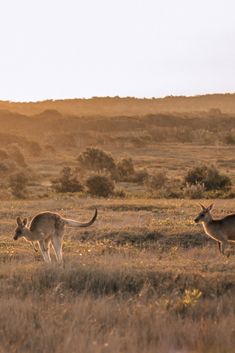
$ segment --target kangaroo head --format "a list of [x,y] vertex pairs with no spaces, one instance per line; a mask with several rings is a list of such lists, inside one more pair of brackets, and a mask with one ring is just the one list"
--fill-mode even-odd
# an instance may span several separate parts
[[25,218],[24,217],[23,222],[20,217],[17,217],[16,222],[17,222],[17,226],[15,230],[15,234],[13,238],[15,240],[19,239],[19,238],[24,236],[25,229],[28,227],[26,227],[27,225],[27,218]]
[[201,211],[195,219],[194,218],[195,223],[204,222],[206,223],[207,222],[211,220],[212,218],[210,212],[212,210],[213,206],[213,204],[209,205],[211,206],[205,207],[204,206],[200,204],[201,208]]

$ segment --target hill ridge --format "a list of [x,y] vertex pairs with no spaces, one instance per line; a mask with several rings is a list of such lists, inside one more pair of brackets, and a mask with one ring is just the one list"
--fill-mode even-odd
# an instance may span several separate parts
[[153,114],[162,112],[183,113],[201,111],[207,111],[213,109],[218,109],[224,113],[231,114],[235,113],[235,93],[218,93],[214,94],[210,94],[190,96],[168,96],[161,98],[147,98],[125,97],[104,97],[82,98],[61,99],[53,100],[47,100],[35,102],[22,102],[0,101],[0,110],[9,110],[10,112],[19,113],[25,115],[36,115],[41,113],[46,110],[54,110],[61,114],[83,116],[123,116],[121,115],[129,116]]

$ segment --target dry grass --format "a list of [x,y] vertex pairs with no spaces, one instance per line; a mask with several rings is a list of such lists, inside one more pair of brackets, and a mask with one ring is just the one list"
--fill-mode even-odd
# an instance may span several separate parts
[[[214,242],[207,240],[199,226],[195,226],[192,221],[198,210],[197,202],[182,200],[170,200],[134,199],[120,200],[84,199],[66,196],[58,199],[11,201],[0,202],[1,229],[0,250],[0,292],[1,296],[0,311],[0,352],[45,352],[52,351],[57,353],[74,352],[108,352],[211,353],[234,353],[235,335],[235,308],[234,304],[235,284],[234,276],[235,268],[235,257],[226,258],[220,255]],[[32,216],[39,211],[48,209],[58,211],[64,215],[82,220],[89,218],[95,205],[99,211],[99,216],[95,225],[84,230],[67,229],[64,246],[65,267],[58,267],[55,263],[50,266],[43,263],[41,258],[25,241],[13,242],[12,237],[16,215]],[[233,208],[233,200],[220,201],[216,202],[215,215],[219,216],[229,213]]]
[[[27,188],[29,199],[16,201],[2,181],[0,212],[0,352],[29,353],[53,352],[58,353],[72,352],[91,353],[234,353],[235,339],[235,256],[225,257],[219,254],[216,243],[206,237],[200,226],[196,226],[193,221],[199,210],[196,201],[173,199],[154,199],[145,186],[132,183],[120,183],[116,186],[125,192],[125,199],[95,199],[83,194],[61,194],[52,192],[50,181],[58,176],[63,167],[77,168],[77,156],[89,145],[97,146],[111,153],[116,162],[122,158],[132,158],[136,171],[145,170],[153,176],[164,170],[170,180],[180,183],[188,169],[200,163],[216,165],[221,172],[229,175],[235,185],[234,145],[219,145],[218,140],[212,141],[213,145],[200,145],[200,139],[195,143],[167,143],[154,140],[134,145],[132,139],[138,140],[152,130],[153,125],[146,123],[147,117],[121,118],[66,118],[56,125],[62,129],[55,136],[53,119],[60,119],[59,113],[48,111],[28,122],[28,118],[22,118],[22,125],[15,122],[8,126],[8,120],[4,119],[6,136],[1,135],[1,148],[16,141],[21,146],[27,164],[34,178]],[[16,216],[32,218],[38,212],[47,210],[59,212],[64,216],[84,221],[90,218],[96,206],[98,210],[98,219],[92,227],[79,230],[67,228],[63,249],[65,262],[63,267],[59,267],[54,263],[50,266],[44,264],[40,255],[35,253],[29,243],[12,241]],[[217,200],[214,212],[216,218],[235,211],[233,200]],[[38,141],[42,150],[37,156],[33,155],[28,144],[34,140]],[[163,116],[162,123],[168,121],[172,132],[179,117]],[[201,120],[206,119],[206,112],[199,120],[192,114],[192,123],[201,128]],[[208,125],[204,129],[214,128],[214,117],[209,115]],[[155,131],[160,138],[163,131],[156,124]],[[77,145],[66,145],[70,140],[70,133]],[[15,135],[8,135],[9,126]],[[44,148],[49,142],[51,150]],[[231,124],[226,120],[227,131]],[[67,137],[63,140],[64,130]],[[188,119],[183,115],[179,118]]]

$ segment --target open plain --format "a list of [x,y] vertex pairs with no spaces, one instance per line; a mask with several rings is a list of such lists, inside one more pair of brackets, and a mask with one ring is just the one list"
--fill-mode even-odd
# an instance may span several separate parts
[[[201,226],[193,222],[200,209],[199,202],[207,205],[214,202],[213,217],[222,217],[235,211],[233,195],[235,175],[233,132],[234,119],[231,112],[224,116],[218,109],[184,116],[180,113],[153,116],[105,117],[69,117],[53,110],[37,111],[38,115],[26,116],[24,111],[26,104],[18,111],[1,111],[0,162],[1,185],[0,208],[0,352],[33,353],[49,352],[114,353],[233,353],[235,345],[235,255],[231,254],[229,258],[220,254],[216,243],[205,235]],[[129,180],[115,181],[115,192],[108,197],[91,196],[85,189],[79,192],[56,192],[52,187],[54,180],[65,166],[73,169],[83,184],[87,176],[78,167],[77,157],[89,146],[95,146],[111,154],[116,163],[121,158],[131,158],[136,171],[144,171],[146,175],[164,173],[167,177],[165,190],[151,190],[146,184]],[[84,229],[66,228],[63,247],[64,265],[58,265],[53,256],[51,265],[45,264],[39,252],[35,252],[31,244],[23,240],[13,241],[17,216],[32,218],[36,214],[45,210],[57,212],[66,217],[82,221],[89,220],[95,208],[98,208],[98,218],[92,226]],[[230,191],[204,193],[204,199],[195,199],[184,192],[184,178],[188,169],[201,164],[213,165],[230,177],[232,184]],[[25,173],[28,184],[19,190],[8,180],[17,173]],[[222,130],[217,125],[218,119],[225,122]]]

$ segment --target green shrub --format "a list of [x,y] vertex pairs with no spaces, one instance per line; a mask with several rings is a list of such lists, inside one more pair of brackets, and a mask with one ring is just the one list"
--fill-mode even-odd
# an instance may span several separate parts
[[89,193],[94,196],[108,197],[112,195],[114,191],[114,184],[112,180],[109,177],[100,175],[92,175],[94,176],[90,176],[86,181],[86,185]]
[[231,179],[227,176],[219,173],[215,166],[200,165],[189,170],[185,177],[185,183],[190,185],[203,184],[205,188],[205,190],[214,190],[225,189],[229,190],[231,188],[232,184]]
[[127,181],[128,178],[133,176],[135,175],[135,171],[133,162],[132,158],[122,158],[117,164],[117,170],[119,177],[119,179],[123,181]]
[[68,192],[78,192],[83,191],[83,186],[78,179],[76,174],[74,173],[70,167],[64,167],[61,172],[59,177],[56,179],[52,180],[52,188],[57,192],[65,193]]
[[114,160],[112,156],[101,149],[92,147],[88,147],[85,151],[81,153],[77,159],[79,163],[80,167],[85,169],[100,173],[106,172],[110,172],[112,173],[116,168],[116,166]]
[[141,170],[137,171],[135,170],[132,158],[123,158],[117,163],[116,172],[116,179],[115,177],[112,179],[125,182],[143,184],[145,180],[148,176],[148,174],[146,170]]

